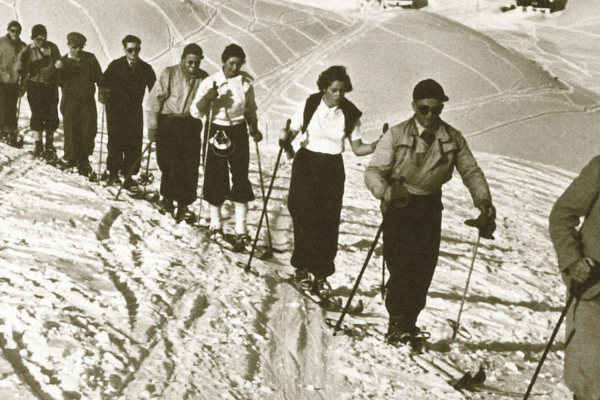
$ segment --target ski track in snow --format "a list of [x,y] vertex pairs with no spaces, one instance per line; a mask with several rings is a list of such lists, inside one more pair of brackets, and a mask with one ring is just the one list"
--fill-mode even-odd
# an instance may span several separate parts
[[[155,207],[122,194],[122,201],[114,201],[112,192],[75,174],[63,173],[33,158],[25,151],[33,146],[28,136],[24,151],[0,145],[0,297],[2,301],[0,316],[0,398],[45,399],[358,399],[366,398],[415,399],[505,399],[515,392],[523,393],[564,302],[564,289],[555,269],[555,258],[547,233],[547,216],[551,206],[575,174],[529,161],[482,153],[475,154],[489,180],[499,217],[496,240],[481,243],[461,321],[472,336],[450,344],[451,329],[447,320],[456,317],[468,271],[475,232],[462,224],[476,213],[458,176],[444,188],[445,206],[440,259],[420,324],[432,333],[432,354],[459,372],[486,366],[489,384],[499,388],[499,393],[456,392],[447,384],[445,377],[420,367],[405,351],[383,344],[388,317],[377,288],[381,281],[381,243],[377,247],[355,298],[364,302],[366,317],[347,316],[345,323],[355,331],[356,337],[332,336],[324,318],[338,319],[339,314],[326,314],[284,282],[278,273],[287,274],[293,235],[286,207],[291,161],[282,159],[268,210],[274,247],[283,251],[270,261],[252,261],[261,276],[246,275],[234,263],[247,261],[247,255],[232,254],[209,242],[200,231],[159,214]],[[378,203],[364,187],[362,176],[366,162],[346,152],[346,185],[336,274],[330,279],[337,295],[348,297],[380,222]],[[270,51],[281,68],[261,73],[261,109],[288,109],[296,96],[277,97],[275,92],[309,91],[288,77],[301,73],[337,47],[350,43],[374,27],[368,18],[351,24],[342,18],[334,30],[320,13],[291,5],[294,10],[306,12],[332,36],[319,40],[312,38],[297,20],[291,28],[316,45],[304,52],[284,61],[253,33],[251,38]],[[561,380],[564,338],[561,332],[533,392],[550,392],[546,399],[562,399],[569,395]],[[216,10],[200,28],[184,37],[164,10],[155,2],[147,0],[166,21],[173,45],[206,32],[228,37],[212,26],[217,17],[239,31],[244,29],[217,12],[228,3],[210,4]],[[269,182],[278,147],[267,142],[262,161],[265,185]],[[114,208],[122,212],[111,224],[108,237],[100,241],[96,236],[99,226]],[[259,196],[250,204],[249,225],[252,233],[258,221],[262,204]],[[249,29],[258,23],[257,1],[250,2]],[[86,14],[108,56],[108,48],[91,15]],[[258,181],[256,156],[251,158],[251,181]],[[158,190],[159,172],[153,159],[151,169],[157,179],[148,189]],[[499,95],[513,101],[524,92]],[[28,123],[25,107],[19,124]],[[260,242],[265,242],[264,224]]]

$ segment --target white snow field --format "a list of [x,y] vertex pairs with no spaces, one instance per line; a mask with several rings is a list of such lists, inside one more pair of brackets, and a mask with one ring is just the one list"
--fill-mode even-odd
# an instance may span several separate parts
[[[462,223],[477,214],[458,176],[445,187],[443,228],[440,260],[419,325],[431,333],[431,356],[454,371],[451,378],[436,368],[419,366],[406,351],[383,344],[388,316],[377,288],[381,281],[381,243],[377,246],[355,298],[365,303],[365,316],[344,318],[356,335],[333,334],[326,320],[337,320],[339,314],[326,314],[283,281],[288,272],[293,236],[286,201],[292,162],[281,159],[269,205],[269,220],[276,254],[271,260],[252,259],[260,277],[245,273],[234,264],[249,257],[228,252],[207,240],[199,230],[160,214],[151,204],[123,195],[115,202],[113,192],[76,174],[64,173],[32,157],[27,100],[23,98],[20,123],[27,144],[22,150],[0,145],[0,400],[117,399],[501,399],[522,398],[564,303],[565,291],[556,271],[556,260],[547,232],[547,217],[554,201],[598,149],[600,70],[597,63],[598,5],[592,0],[569,0],[566,11],[551,16],[498,11],[502,1],[429,0],[430,6],[418,11],[401,9],[359,11],[353,0],[328,2],[328,10],[311,7],[326,2],[302,0],[302,4],[273,0],[202,1],[192,0],[53,0],[0,0],[0,28],[14,18],[22,22],[26,41],[34,23],[46,24],[50,39],[66,52],[66,33],[81,31],[103,66],[122,54],[120,39],[129,32],[142,37],[142,55],[158,71],[178,61],[182,49],[188,42],[200,43],[206,54],[202,67],[212,73],[219,68],[222,48],[233,41],[243,46],[249,58],[245,68],[256,78],[260,125],[267,139],[259,145],[265,186],[269,184],[278,152],[277,130],[315,87],[318,73],[333,64],[347,65],[355,90],[347,95],[364,113],[363,123],[372,139],[378,138],[383,122],[394,123],[409,117],[412,86],[428,76],[441,82],[450,98],[442,117],[464,133],[489,181],[498,214],[496,240],[481,243],[461,321],[469,333],[452,342],[450,321],[456,319],[469,269],[476,232]],[[378,205],[362,183],[367,160],[345,152],[346,186],[336,273],[330,278],[335,294],[347,299],[381,221]],[[535,399],[565,399],[571,397],[562,380],[564,335],[561,331],[534,388]],[[486,386],[476,391],[455,391],[447,381],[482,367],[487,371]],[[251,176],[257,200],[250,204],[249,224],[253,235],[262,210],[256,151],[251,154]],[[97,134],[93,165],[97,170],[101,144],[105,158],[106,135]],[[149,169],[157,177],[147,190],[158,190],[160,175],[153,155]],[[115,219],[106,236],[97,235],[101,222]],[[61,130],[56,141],[62,156]]]

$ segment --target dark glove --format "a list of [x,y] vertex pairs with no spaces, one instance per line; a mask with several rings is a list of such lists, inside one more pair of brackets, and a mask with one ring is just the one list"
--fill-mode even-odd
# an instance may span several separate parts
[[381,210],[384,215],[390,206],[397,208],[403,208],[407,206],[410,194],[403,184],[404,178],[399,181],[395,182],[386,189],[381,205]]
[[150,142],[156,142],[157,134],[157,129],[155,128],[148,128],[148,138]]
[[262,141],[263,137],[262,133],[257,129],[253,130],[250,130],[249,135],[253,137],[254,141],[258,143],[258,142]]
[[98,92],[98,101],[102,104],[106,104],[108,99],[110,96],[110,89],[102,87],[99,87]]
[[212,87],[212,88],[208,90],[206,94],[203,96],[203,100],[210,102],[212,102],[216,100],[218,98],[219,94],[218,90],[216,87]]
[[469,226],[478,228],[480,237],[493,240],[494,238],[493,234],[496,229],[496,225],[495,221],[496,217],[496,211],[494,206],[490,204],[491,205],[485,205],[480,207],[481,212],[477,219],[470,219],[465,221],[465,224]]

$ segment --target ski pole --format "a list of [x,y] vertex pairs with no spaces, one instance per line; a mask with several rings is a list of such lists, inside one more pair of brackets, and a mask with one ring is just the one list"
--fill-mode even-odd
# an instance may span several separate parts
[[[264,205],[266,202],[265,193],[262,170],[260,153],[259,148],[258,142],[255,142],[255,146],[257,155],[259,176],[262,196]],[[268,245],[268,250],[263,256],[264,259],[271,258],[273,254],[273,250],[271,234],[268,213],[265,215],[265,219],[267,231]]]
[[101,131],[100,152],[98,166],[98,177],[102,176],[101,175],[102,156],[103,148],[103,138],[104,134],[105,118],[105,106],[103,103],[102,108]]
[[386,264],[384,256],[382,254],[382,281],[380,289],[382,298],[383,301],[385,298],[385,272]]
[[[204,140],[201,144],[201,158],[203,175],[202,180],[202,187],[199,200],[199,206],[197,220],[197,225],[199,228],[201,218],[202,210],[202,206],[204,186],[205,179],[206,173],[206,166],[208,155],[208,143],[210,132],[212,126],[213,108],[213,101],[211,101],[210,106],[209,113],[207,117],[203,139]],[[212,88],[216,90],[217,88],[217,84],[214,80]]]
[[343,320],[349,309],[353,298],[357,290],[363,275],[365,271],[369,261],[373,253],[375,248],[383,229],[387,212],[384,215],[375,237],[369,250],[366,259],[358,276],[355,284],[351,292],[344,308],[337,323],[334,328],[334,333],[334,337],[341,328]]
[[114,200],[118,200],[118,199],[123,188],[126,183],[133,173],[133,171],[138,163],[140,162],[144,154],[151,148],[152,142],[149,142],[143,150],[137,159],[133,164],[129,170],[118,190],[117,194],[115,196]]
[[453,327],[452,341],[454,341],[458,332],[460,328],[460,323],[459,323],[461,316],[468,289],[471,277],[474,267],[474,263],[477,255],[478,247],[480,243],[480,238],[479,234],[474,247],[470,268],[467,279],[458,314],[456,322]]
[[538,375],[541,370],[543,364],[557,334],[560,327],[573,300],[575,296],[571,293],[570,293],[565,306],[561,314],[553,332],[544,351],[536,369],[533,376],[528,388],[524,396],[523,400],[527,400],[532,390]]
[[[280,147],[278,154],[275,164],[270,184],[265,198],[263,204],[263,209],[260,217],[255,236],[252,248],[250,252],[249,258],[247,264],[244,266],[244,270],[246,273],[251,272],[255,274],[251,269],[251,264],[257,244],[263,219],[267,211],[268,200],[269,200],[273,187],[282,154],[284,150],[285,143],[281,139],[279,143]],[[292,122],[288,118],[286,125],[287,127]],[[241,263],[236,264],[240,267],[244,265]]]
[[149,167],[151,158],[152,150],[151,141],[150,143],[150,147],[148,152],[148,156],[147,160],[146,169],[145,173],[142,173],[140,177],[140,184],[144,186],[151,184],[154,180],[154,176],[153,174],[149,172]]

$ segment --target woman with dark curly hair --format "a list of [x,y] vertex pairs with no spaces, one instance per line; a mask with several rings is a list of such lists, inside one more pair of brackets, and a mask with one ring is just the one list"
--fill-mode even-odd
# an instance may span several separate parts
[[335,272],[334,260],[337,252],[341,210],[344,191],[345,173],[342,155],[346,138],[348,140],[354,153],[358,156],[370,155],[375,149],[377,142],[364,144],[362,140],[360,117],[363,113],[344,96],[354,88],[344,66],[332,66],[320,74],[317,83],[319,92],[309,96],[305,103],[292,118],[289,129],[282,132],[281,139],[289,144],[301,132],[302,144],[293,161],[288,203],[288,208],[293,221],[294,237],[294,249],[290,264],[296,268],[296,280],[298,284],[323,298],[329,297],[331,288],[326,278]]

